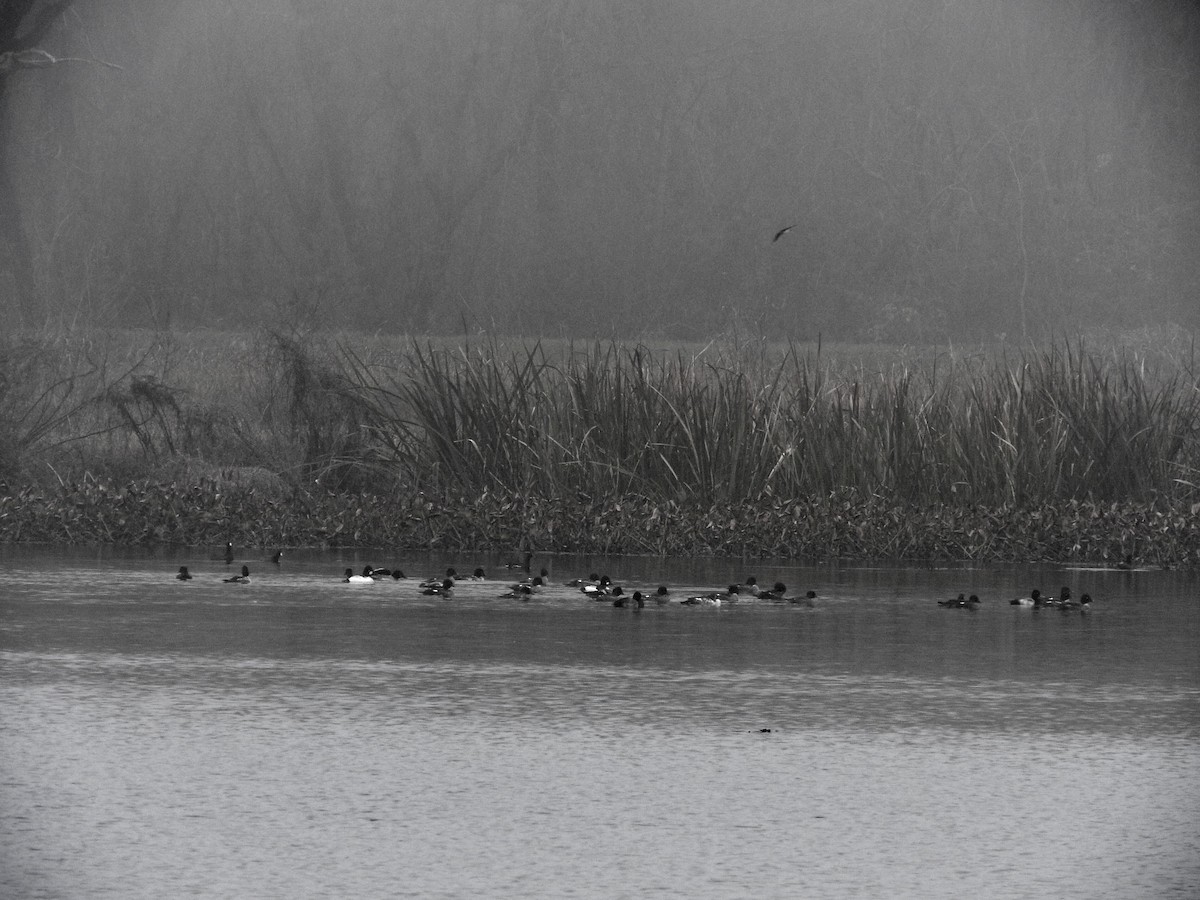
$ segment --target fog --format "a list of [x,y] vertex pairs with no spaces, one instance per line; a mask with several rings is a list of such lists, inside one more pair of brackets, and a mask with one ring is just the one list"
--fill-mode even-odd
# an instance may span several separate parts
[[[1200,326],[1200,8],[1189,2],[930,0],[427,0],[254,0],[40,2],[15,26],[0,15],[3,106],[0,110],[0,307],[10,323],[248,329],[265,322],[416,333],[505,332],[557,336],[700,339],[717,333],[906,342],[1048,336],[1085,327]],[[30,45],[40,10],[57,13]]]

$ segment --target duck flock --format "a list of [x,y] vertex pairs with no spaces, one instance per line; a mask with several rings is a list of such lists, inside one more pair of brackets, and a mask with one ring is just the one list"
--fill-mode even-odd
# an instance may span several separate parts
[[[577,590],[584,599],[611,603],[616,608],[643,608],[648,604],[664,605],[673,604],[685,607],[709,606],[716,607],[752,600],[811,607],[817,606],[818,594],[810,589],[802,595],[789,596],[787,587],[782,581],[763,588],[753,576],[722,589],[699,593],[675,593],[665,585],[629,591],[608,576],[592,572],[585,578],[575,578],[562,583],[561,587]],[[510,563],[506,568],[522,570],[525,574],[519,580],[506,584],[498,598],[529,600],[551,587],[550,572],[545,568],[531,575],[528,556],[523,564]],[[464,582],[479,583],[490,581],[484,569],[478,566],[468,575],[460,575],[453,566],[441,574],[419,581],[417,587],[421,595],[452,598],[456,587]],[[1057,598],[1045,596],[1036,588],[1029,595],[1008,601],[1011,606],[1089,611],[1093,599],[1086,592],[1075,600],[1069,587],[1063,586]],[[345,567],[341,582],[347,584],[373,584],[386,581],[398,582],[410,580],[401,568],[378,567],[368,564],[359,572]],[[954,609],[976,609],[983,604],[976,594],[959,593],[957,597],[936,601],[939,607]],[[250,584],[251,572],[247,565],[241,565],[241,572],[222,579],[225,584]],[[222,556],[214,557],[230,565],[234,559],[233,544],[228,542]],[[193,578],[187,566],[181,566],[175,578],[184,582]],[[279,550],[265,560],[277,567],[281,562],[283,551]]]

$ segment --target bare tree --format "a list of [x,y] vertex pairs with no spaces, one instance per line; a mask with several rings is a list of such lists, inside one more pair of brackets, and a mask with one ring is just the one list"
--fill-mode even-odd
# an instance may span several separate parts
[[16,314],[21,325],[34,322],[40,306],[29,244],[19,217],[13,213],[18,207],[16,190],[7,163],[7,152],[10,141],[9,93],[12,80],[20,71],[56,64],[59,59],[39,47],[73,0],[11,0],[0,6],[0,206],[5,212],[0,218],[0,273],[8,272],[14,285],[17,303]]

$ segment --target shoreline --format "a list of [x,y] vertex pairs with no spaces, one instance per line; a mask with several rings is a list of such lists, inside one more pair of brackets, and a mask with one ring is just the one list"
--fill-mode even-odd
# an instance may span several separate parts
[[817,497],[766,500],[732,505],[684,501],[657,502],[647,498],[527,497],[486,493],[476,498],[271,490],[234,486],[207,479],[192,483],[141,481],[120,483],[94,479],[49,490],[25,486],[0,497],[0,544],[26,543],[205,546],[233,541],[238,546],[439,550],[516,553],[527,547],[537,552],[618,555],[699,556],[853,561],[1047,563],[1121,566],[1128,556],[1135,565],[1168,568],[1200,567],[1200,510],[1187,504],[1071,501],[991,508],[981,506],[917,505],[848,490]]

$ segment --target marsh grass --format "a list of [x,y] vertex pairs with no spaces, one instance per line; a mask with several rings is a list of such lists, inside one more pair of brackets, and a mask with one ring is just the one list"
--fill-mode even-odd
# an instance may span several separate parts
[[1191,342],[1095,345],[1081,339],[1025,349],[850,348],[735,342],[662,347],[501,339],[397,340],[276,330],[249,335],[121,333],[47,337],[33,351],[11,340],[0,351],[0,463],[9,482],[78,475],[162,478],[266,469],[295,488],[425,494],[437,497],[513,496],[524,502],[637,500],[659,505],[766,503],[847,492],[903,504],[1007,507],[1059,501],[1196,503],[1200,498],[1200,389]]
[[541,343],[505,349],[487,341],[448,349],[413,343],[406,364],[373,369],[353,354],[347,358],[375,437],[375,467],[430,491],[469,494],[486,490],[544,495],[635,496],[661,500],[735,502],[824,494],[848,488],[914,503],[1014,504],[1069,499],[1116,501],[1195,496],[1200,453],[1200,400],[1195,371],[1184,365],[1147,367],[1145,359],[1125,350],[1102,353],[1066,342],[999,358],[936,358],[923,368],[849,369],[816,350],[761,348],[757,355],[670,351],[606,344],[548,349]]

